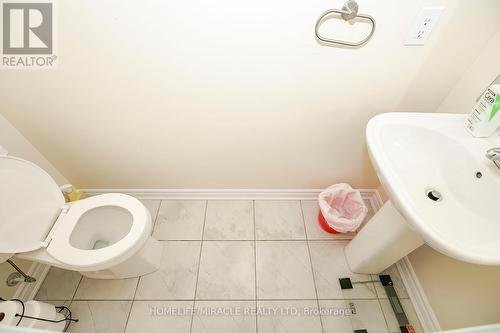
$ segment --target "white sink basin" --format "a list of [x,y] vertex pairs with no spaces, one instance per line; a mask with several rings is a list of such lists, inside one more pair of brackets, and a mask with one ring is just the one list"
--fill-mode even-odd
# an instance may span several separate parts
[[[403,216],[412,230],[420,235],[424,241],[437,250],[447,255],[466,262],[487,265],[500,265],[500,208],[500,170],[484,155],[489,148],[500,147],[500,136],[496,134],[487,139],[473,137],[462,127],[466,115],[425,113],[385,113],[372,118],[367,127],[367,142],[371,159],[381,181],[395,207]],[[433,201],[427,194],[429,190],[437,190],[441,195],[442,201]]]

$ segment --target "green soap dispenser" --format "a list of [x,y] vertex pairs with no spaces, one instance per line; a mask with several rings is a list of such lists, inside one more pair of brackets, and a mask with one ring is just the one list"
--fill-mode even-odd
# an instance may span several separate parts
[[500,126],[500,74],[484,92],[479,99],[476,105],[465,121],[465,127],[469,133],[475,137],[490,137]]

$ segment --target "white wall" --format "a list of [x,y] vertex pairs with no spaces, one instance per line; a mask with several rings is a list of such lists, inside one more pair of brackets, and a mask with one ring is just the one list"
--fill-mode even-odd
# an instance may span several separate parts
[[451,329],[483,325],[487,324],[500,323],[500,266],[486,266],[474,265],[453,259],[438,252],[425,245],[410,254],[409,258],[442,329]]
[[437,112],[452,113],[470,113],[476,102],[475,101],[485,89],[500,73],[500,29],[492,37],[484,48],[480,52],[471,66],[466,70],[461,78],[453,88],[437,110]]
[[[463,1],[453,0],[360,0],[361,11],[374,15],[378,25],[374,39],[362,49],[352,50],[322,47],[314,41],[312,28],[319,13],[333,6],[340,7],[343,1],[214,1],[102,1],[98,4],[82,0],[59,2],[59,69],[50,71],[2,71],[0,78],[0,111],[65,175],[79,187],[224,188],[315,188],[339,181],[347,181],[358,187],[375,187],[378,183],[365,152],[364,129],[367,120],[375,114],[391,111],[468,112],[477,96],[499,71],[498,32],[500,3],[494,0]],[[496,271],[456,262],[424,247],[411,254],[411,259],[444,328],[495,320],[489,310],[498,308]],[[444,5],[447,11],[424,48],[404,47],[402,43],[419,9],[422,5]],[[60,184],[67,180],[0,116],[0,142],[14,154],[32,160],[47,169]],[[477,290],[472,283],[476,277],[484,284]]]
[[[365,47],[353,50],[320,46],[314,39],[313,27],[320,13],[331,7],[341,7],[343,0],[209,1],[128,1],[110,0],[95,2],[75,0],[59,2],[59,68],[55,70],[25,71],[3,71],[0,76],[1,112],[64,174],[79,187],[123,188],[318,188],[340,181],[347,181],[358,187],[375,187],[378,183],[366,153],[364,131],[367,120],[378,113],[393,111],[433,112],[499,25],[500,2],[495,0],[468,1],[448,0],[360,0],[361,11],[373,15],[378,23],[374,38]],[[444,5],[446,9],[426,47],[404,47],[403,42],[420,8],[425,5]],[[339,28],[339,37],[352,30],[352,38],[364,27],[358,24]]]
[[0,114],[0,147],[8,151],[9,155],[10,155],[26,159],[38,165],[51,175],[51,176],[60,186],[69,182],[45,157],[10,123]]
[[[427,246],[423,246],[412,253],[409,257],[440,323],[444,329],[448,329],[487,324],[500,322],[500,266],[484,266],[474,265],[452,259],[437,252]],[[437,112],[466,113],[470,112],[478,96],[500,72],[500,30],[491,39],[472,64],[453,88],[438,109]],[[472,225],[470,232],[474,232]]]

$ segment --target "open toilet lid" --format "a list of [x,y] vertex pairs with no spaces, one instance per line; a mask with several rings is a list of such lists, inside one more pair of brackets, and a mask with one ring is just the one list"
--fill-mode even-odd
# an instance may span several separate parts
[[58,186],[54,181],[43,169],[28,161],[10,156],[0,155],[0,253],[21,253],[39,249],[60,213],[61,208],[65,203],[64,197]]

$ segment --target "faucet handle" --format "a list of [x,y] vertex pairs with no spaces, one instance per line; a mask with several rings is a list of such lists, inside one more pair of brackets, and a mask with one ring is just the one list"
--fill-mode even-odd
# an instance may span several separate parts
[[494,162],[495,166],[500,169],[500,149],[499,147],[495,147],[495,148],[488,149],[486,153],[486,157],[490,160]]
[[488,149],[486,153],[486,157],[491,160],[500,160],[500,147],[496,147],[494,148]]

